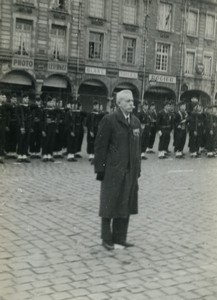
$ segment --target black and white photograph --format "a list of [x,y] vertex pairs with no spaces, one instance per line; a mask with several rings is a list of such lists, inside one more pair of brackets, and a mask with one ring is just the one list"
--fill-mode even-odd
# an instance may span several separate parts
[[0,300],[217,300],[217,0],[0,0]]

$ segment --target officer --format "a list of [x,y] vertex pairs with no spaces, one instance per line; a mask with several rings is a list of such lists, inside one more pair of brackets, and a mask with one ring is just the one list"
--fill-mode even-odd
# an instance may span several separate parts
[[142,110],[138,113],[138,117],[140,121],[142,130],[141,145],[141,159],[146,160],[148,159],[145,154],[149,142],[150,134],[150,118],[148,108],[148,102],[145,101],[142,106]]
[[31,111],[29,104],[29,97],[28,95],[24,95],[21,101],[17,107],[17,115],[18,135],[18,144],[17,153],[18,155],[17,162],[27,162],[29,163],[30,161],[28,157],[28,153],[30,138],[30,133],[32,124],[32,120]]
[[149,137],[148,146],[146,152],[149,153],[154,153],[153,148],[153,147],[155,140],[156,134],[156,130],[157,114],[155,104],[156,103],[152,102],[149,108],[150,127],[150,133]]
[[184,158],[184,155],[183,150],[185,145],[187,132],[187,124],[188,115],[186,111],[186,105],[184,102],[180,102],[178,106],[179,108],[174,117],[174,149],[176,154],[176,158]]
[[47,101],[46,107],[43,109],[42,118],[42,161],[45,162],[49,161],[54,162],[53,154],[54,148],[55,138],[57,127],[57,123],[58,119],[56,107],[56,98],[53,98],[49,97]]
[[8,105],[7,106],[7,121],[6,140],[5,148],[6,154],[6,158],[17,158],[17,132],[17,98],[16,94],[13,94]]
[[168,142],[168,140],[170,140],[171,127],[171,123],[170,106],[171,105],[169,101],[165,101],[163,110],[160,111],[157,116],[157,128],[159,136],[158,157],[160,159],[162,159],[167,158]]
[[5,141],[6,123],[6,101],[7,99],[5,95],[4,94],[0,94],[0,163],[3,164],[4,162],[3,158],[5,154]]
[[96,136],[98,131],[99,119],[99,105],[98,101],[95,100],[93,103],[93,108],[92,110],[87,117],[87,124],[86,122],[87,128],[87,152],[89,155],[89,160],[92,164],[93,163],[94,157],[94,144]]
[[30,137],[30,148],[31,158],[41,158],[41,149],[42,129],[42,102],[40,96],[36,96],[35,103],[33,103],[30,105],[32,114],[32,125]]

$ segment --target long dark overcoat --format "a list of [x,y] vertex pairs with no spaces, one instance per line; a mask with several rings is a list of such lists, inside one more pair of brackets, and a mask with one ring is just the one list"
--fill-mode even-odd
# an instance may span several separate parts
[[100,203],[99,215],[102,217],[109,218],[125,217],[134,214],[138,214],[138,178],[140,174],[141,161],[140,157],[141,151],[141,130],[140,121],[132,114],[130,118],[130,123],[129,125],[120,109],[115,112],[107,115],[101,121],[95,143],[95,157],[94,161],[95,165],[95,173],[104,172],[105,174],[103,181],[101,182]]

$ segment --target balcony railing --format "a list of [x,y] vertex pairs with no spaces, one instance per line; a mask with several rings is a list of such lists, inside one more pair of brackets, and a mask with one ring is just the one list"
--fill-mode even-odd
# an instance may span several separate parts
[[20,5],[24,5],[33,6],[31,7],[35,6],[35,0],[15,0],[15,3]]

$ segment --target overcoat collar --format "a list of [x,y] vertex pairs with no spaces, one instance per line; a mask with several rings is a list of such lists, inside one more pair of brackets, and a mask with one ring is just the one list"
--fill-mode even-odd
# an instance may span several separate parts
[[[119,122],[121,122],[126,125],[129,126],[129,125],[123,113],[119,107],[115,113]],[[130,113],[130,124],[132,120],[132,115]]]

